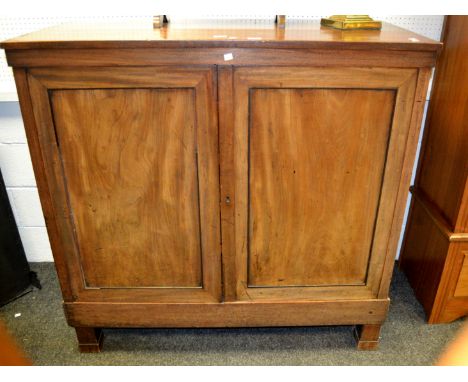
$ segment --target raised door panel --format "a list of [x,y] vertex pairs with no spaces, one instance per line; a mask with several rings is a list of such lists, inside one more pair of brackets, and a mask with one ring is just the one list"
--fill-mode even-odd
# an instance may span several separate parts
[[[226,300],[265,300],[362,299],[377,298],[385,262],[400,183],[416,85],[417,71],[400,69],[272,68],[235,68],[233,74],[232,108],[227,112],[223,109],[222,122],[231,112],[233,121],[232,154],[223,155],[221,166],[223,198],[229,202],[229,207],[223,207],[222,213],[231,224],[223,224],[223,243],[228,242],[230,247],[223,247]],[[227,180],[223,173],[234,172],[234,181]]]
[[152,287],[156,286],[175,287],[202,287],[198,183],[196,156],[196,132],[193,89],[82,89],[77,90],[55,90],[51,95],[53,114],[74,223],[85,282],[89,287]]
[[253,89],[251,93],[249,145],[249,211],[248,286],[254,286],[364,285],[381,188],[395,95],[394,90],[328,89]]
[[67,69],[52,71],[47,69],[32,71],[29,81],[36,100],[34,105],[35,116],[42,129],[39,134],[45,160],[49,161],[48,180],[53,193],[56,215],[65,214],[65,221],[59,225],[63,245],[68,249],[66,261],[78,301],[112,301],[119,300],[166,302],[218,301],[221,297],[217,145],[217,132],[212,72],[211,68],[185,69],[147,68],[143,70],[108,68],[108,70],[87,69],[79,75]]

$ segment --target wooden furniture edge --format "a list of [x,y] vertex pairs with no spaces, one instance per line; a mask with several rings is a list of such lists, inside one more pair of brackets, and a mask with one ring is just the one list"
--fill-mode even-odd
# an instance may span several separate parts
[[163,65],[257,65],[272,66],[276,65],[289,66],[322,66],[326,65],[341,66],[407,67],[413,68],[428,67],[434,66],[437,58],[437,51],[371,50],[341,50],[336,47],[332,49],[305,49],[267,48],[262,46],[258,48],[238,48],[228,49],[233,56],[232,60],[226,62],[223,55],[227,53],[226,48],[188,48],[184,49],[170,48],[98,49],[30,49],[18,50],[6,49],[7,62],[11,66],[23,67],[58,66],[140,66]]
[[[392,25],[393,28],[401,30],[407,33],[413,33],[415,37],[420,37],[426,41],[410,41],[406,40],[396,41],[359,41],[319,40],[310,39],[296,40],[271,39],[267,37],[256,40],[240,39],[206,39],[190,40],[186,38],[177,40],[173,39],[147,39],[143,37],[139,40],[100,40],[94,39],[72,40],[19,40],[28,36],[27,35],[0,41],[0,49],[18,50],[37,49],[127,49],[148,48],[152,49],[169,48],[181,49],[194,48],[221,48],[225,49],[244,48],[301,49],[327,49],[334,48],[359,51],[368,50],[426,51],[438,53],[442,50],[443,44],[439,41],[430,39],[426,37]],[[31,35],[37,32],[32,32]]]
[[[411,187],[410,190],[413,197],[411,207],[412,210],[414,203],[418,203],[432,224],[436,227],[448,244],[448,249],[446,254],[437,292],[430,311],[426,311],[428,324],[441,324],[451,322],[467,314],[468,310],[461,308],[460,301],[466,301],[468,298],[464,297],[455,297],[453,293],[459,277],[453,278],[453,274],[458,274],[457,269],[457,264],[460,260],[459,256],[460,246],[465,245],[468,241],[468,233],[454,233],[449,224],[439,211],[436,205],[429,200],[422,191],[415,187]],[[399,268],[404,269],[404,257],[399,261]],[[406,233],[402,247],[403,249],[407,238]]]
[[98,328],[80,327],[75,327],[76,334],[78,341],[78,348],[80,352],[85,353],[97,353],[101,351],[103,344],[104,339],[104,335],[102,329]]
[[[436,324],[449,323],[468,314],[468,297],[462,296],[455,296],[454,294],[459,277],[459,268],[457,271],[457,263],[461,261],[459,254],[460,250],[460,246],[466,244],[463,242],[457,241],[459,242],[450,242],[445,261],[444,267],[436,296],[434,300],[433,308],[428,320],[428,324]],[[458,277],[452,277],[455,273]]]
[[13,72],[20,103],[20,107],[26,133],[28,146],[41,203],[51,247],[54,258],[54,262],[57,272],[63,298],[67,301],[71,301],[74,299],[70,282],[70,277],[68,267],[62,254],[63,250],[53,206],[51,192],[47,181],[43,158],[43,154],[39,143],[38,130],[34,116],[33,107],[27,75],[27,70],[19,68],[14,68]]
[[447,221],[439,211],[436,205],[432,202],[429,199],[424,193],[424,192],[417,188],[413,186],[410,189],[411,193],[415,200],[417,202],[422,206],[424,210],[433,222],[437,227],[450,242],[468,242],[468,233],[462,233],[454,232]]
[[341,325],[366,324],[380,324],[385,321],[389,305],[389,299],[374,299],[370,300],[346,300],[302,302],[277,302],[273,303],[257,302],[205,303],[186,303],[174,304],[152,303],[84,303],[78,302],[64,303],[65,315],[70,326],[79,327],[263,327],[286,326]]
[[378,293],[378,297],[381,298],[388,296],[392,276],[395,263],[395,257],[401,232],[408,195],[408,188],[411,182],[411,175],[414,161],[416,156],[417,146],[423,115],[425,98],[431,73],[430,68],[419,68],[417,76],[416,86],[414,92],[410,123],[407,134],[405,146],[405,151],[399,183],[391,225],[391,230],[386,249],[386,254],[383,266]]
[[378,348],[380,336],[381,324],[367,324],[365,325],[358,325],[354,328],[353,332],[355,340],[356,341],[358,350],[375,350]]

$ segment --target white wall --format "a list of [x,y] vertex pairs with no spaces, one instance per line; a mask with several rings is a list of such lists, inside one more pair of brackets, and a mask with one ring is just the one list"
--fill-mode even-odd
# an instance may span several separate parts
[[[10,201],[28,260],[32,262],[39,261],[53,261],[52,255],[37,190],[18,102],[0,102],[0,167],[2,171]],[[439,39],[443,20],[443,16],[373,16],[377,19],[388,21],[433,39]],[[18,24],[17,29],[23,32],[28,28],[32,30],[37,29],[38,23],[44,23],[44,18],[35,22],[32,18],[24,19],[0,19],[0,39],[13,37],[15,30],[14,25]],[[0,99],[15,99],[14,86],[10,70],[6,66],[5,60],[0,57]],[[60,20],[51,19],[50,23],[56,23]],[[301,17],[309,19],[317,17]],[[400,253],[398,248],[396,256]],[[407,211],[409,205],[408,199]]]
[[40,203],[23,125],[18,102],[0,102],[0,167],[3,175],[9,198],[27,257],[29,261],[53,261],[50,246]]

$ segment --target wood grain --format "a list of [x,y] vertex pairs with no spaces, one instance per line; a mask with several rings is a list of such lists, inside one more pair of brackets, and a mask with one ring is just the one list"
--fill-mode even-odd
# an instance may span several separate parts
[[355,338],[357,342],[357,348],[360,350],[376,350],[378,347],[380,335],[381,325],[377,324],[368,324],[364,325],[360,325],[355,328]]
[[187,89],[97,89],[93,90],[58,90],[50,93],[55,124],[77,239],[84,276],[87,287],[202,287],[201,264],[200,221],[197,167],[196,121],[193,90]]
[[[407,131],[394,140],[403,154],[402,160],[398,163],[399,167],[393,171],[393,177],[389,177],[388,185],[394,195],[390,196],[385,191],[385,182],[381,198],[388,201],[384,204],[387,215],[380,227],[383,232],[387,231],[387,242],[385,260],[382,266],[382,273],[377,272],[373,274],[381,274],[381,279],[378,297],[388,296],[395,258],[399,243],[408,196],[408,189],[411,182],[413,164],[415,159],[426,97],[427,89],[432,71],[428,68],[420,68],[414,83],[408,82],[406,87],[402,87],[397,98],[398,103],[406,98],[407,104],[396,110],[401,111],[401,115],[395,114],[394,120],[407,127]],[[389,146],[389,153],[393,152],[395,146]],[[394,204],[389,203],[388,200],[395,200]],[[376,235],[381,234],[376,229]],[[379,251],[384,249],[378,247]],[[388,225],[391,230],[388,232]]]
[[72,301],[71,281],[69,274],[69,270],[64,257],[60,256],[64,251],[60,238],[58,223],[54,216],[53,203],[53,197],[47,181],[46,174],[47,172],[41,151],[38,136],[38,128],[34,117],[33,106],[29,88],[27,74],[25,69],[14,68],[14,77],[20,103],[21,111],[29,148],[42,209],[46,224],[49,240],[54,258],[54,264],[57,272],[62,295],[64,301]]
[[410,190],[412,197],[415,201],[418,201],[422,208],[426,210],[428,216],[439,229],[446,237],[450,241],[456,242],[461,241],[468,241],[468,232],[460,232],[454,233],[451,229],[450,224],[445,217],[441,213],[439,208],[423,193],[421,189],[411,186]]
[[104,337],[102,330],[97,328],[75,327],[75,329],[78,341],[78,347],[81,353],[97,353],[101,351],[103,343]]
[[[234,154],[234,131],[233,124],[234,120],[233,85],[233,70],[232,66],[218,66],[218,73],[219,115],[220,183],[220,198],[222,253],[223,285],[231,285],[236,283],[233,273],[228,270],[235,259],[235,251],[231,250],[235,247],[235,211],[233,203],[235,199],[235,172],[233,156]],[[223,295],[224,301],[235,301],[236,297],[232,290],[223,288]]]
[[[359,348],[374,348],[388,309],[388,289],[403,215],[429,76],[441,44],[387,25],[382,31],[340,32],[315,25],[285,28],[207,28],[117,29],[60,27],[4,42],[7,58],[15,73],[31,154],[63,294],[68,324],[75,326],[82,351],[97,351],[100,347],[99,327],[215,327],[362,324]],[[441,276],[440,285],[451,297],[438,296],[445,309],[438,314],[444,320],[455,318],[465,297],[452,297],[457,287],[453,279]],[[456,274],[462,272],[465,247],[451,241],[445,267]],[[226,63],[225,53],[232,53],[233,59]],[[443,240],[460,239],[442,234]],[[468,196],[459,205],[468,205]]]
[[410,68],[434,66],[437,55],[432,51],[388,51],[371,49],[364,52],[354,50],[326,49],[317,49],[229,48],[228,53],[225,48],[186,48],[182,49],[161,47],[157,49],[144,48],[120,49],[44,49],[6,50],[7,61],[10,66],[29,67],[68,67],[73,66],[86,67],[130,66],[179,65],[225,65],[224,54],[233,53],[232,65],[295,66],[375,67]]
[[468,97],[468,69],[466,63],[468,59],[468,16],[449,16],[446,27],[446,34],[444,38],[445,48],[440,57],[431,98],[431,105],[428,111],[425,144],[416,182],[418,187],[437,205],[441,213],[445,216],[454,232],[468,232],[468,208],[461,209],[462,198],[468,198],[468,187],[467,183],[468,175],[468,117],[467,113]]
[[375,225],[395,97],[394,92],[389,90],[307,89],[257,89],[250,92],[249,178],[249,227],[248,286],[364,285]]
[[468,315],[468,296],[455,296],[455,293],[466,256],[468,252],[468,244],[465,242],[452,242],[449,246],[445,263],[433,308],[428,317],[428,322],[432,324],[437,323],[446,323],[451,322],[461,317]]
[[468,297],[468,253],[463,253],[463,259],[462,266],[459,273],[459,277],[457,281],[456,288],[454,293],[454,297]]
[[[426,311],[429,323],[438,323],[449,322],[468,314],[468,297],[464,296],[464,255],[468,234],[468,142],[467,106],[468,102],[468,74],[465,63],[468,57],[466,51],[468,27],[468,16],[447,16],[444,31],[444,40],[445,48],[439,59],[426,121],[426,126],[415,183],[412,189],[413,201],[400,257],[401,267],[407,275]],[[461,279],[460,287],[456,282]]]
[[436,51],[440,49],[440,43],[384,22],[381,30],[357,30],[350,33],[322,27],[317,21],[295,24],[288,24],[285,30],[279,30],[274,23],[261,25],[226,21],[220,27],[219,22],[205,22],[193,27],[186,26],[182,27],[169,23],[162,28],[154,29],[149,23],[145,25],[140,22],[131,22],[115,23],[91,23],[83,27],[83,23],[69,23],[40,30],[2,42],[0,47],[10,49],[53,48],[120,48],[118,49],[145,47],[160,48],[164,46],[176,48],[207,47],[233,48],[237,47],[270,48],[330,48],[364,50],[362,49]]
[[385,319],[389,304],[389,299],[349,300],[294,302],[289,301],[279,302],[236,302],[219,304],[215,303],[171,304],[150,303],[146,304],[130,303],[66,303],[64,307],[69,324],[73,326],[105,327],[251,327],[298,326],[319,325],[381,324]]
[[[417,199],[413,199],[404,245],[402,252],[403,256],[399,260],[399,264],[406,274],[416,296],[423,306],[426,312],[429,316],[432,309],[442,275],[443,270],[446,258],[439,255],[443,253],[447,254],[449,245],[449,241],[433,221],[427,217],[427,212],[423,207],[422,203]],[[422,236],[426,239],[421,240]]]
[[[400,183],[406,151],[416,147],[416,141],[412,140],[410,146],[406,146],[412,120],[412,113],[418,72],[407,69],[379,69],[349,68],[345,70],[338,68],[313,68],[293,67],[285,68],[250,67],[234,69],[234,126],[233,159],[235,171],[235,197],[234,204],[235,214],[234,229],[235,245],[228,250],[236,255],[223,260],[229,262],[225,268],[225,273],[230,272],[230,280],[235,280],[235,284],[225,284],[225,291],[236,294],[236,298],[243,300],[271,299],[275,300],[316,298],[322,292],[330,298],[363,298],[365,294],[376,297],[382,285],[388,285],[390,280],[388,274],[384,280],[381,273],[388,270],[385,266],[388,255],[388,246],[394,244],[395,238],[389,243],[390,230],[389,226],[396,228],[396,223],[392,224]],[[391,113],[392,132],[388,144],[375,151],[371,161],[376,163],[377,170],[379,161],[385,161],[385,168],[382,181],[377,194],[379,203],[372,240],[372,246],[368,264],[363,260],[360,270],[367,268],[367,278],[359,284],[348,285],[349,279],[335,280],[325,270],[320,276],[317,271],[312,275],[321,283],[328,276],[328,282],[342,282],[342,288],[334,287],[325,293],[323,286],[312,285],[308,287],[296,285],[290,288],[281,285],[257,286],[249,287],[249,259],[248,250],[251,239],[249,232],[249,149],[250,132],[249,123],[253,104],[251,98],[259,89],[274,89],[274,91],[293,89],[298,92],[314,89],[328,89],[332,94],[336,89],[358,89],[365,94],[366,91],[385,94],[398,90],[393,103],[389,102]],[[357,141],[366,139],[357,134],[347,141],[331,132],[332,136],[346,148],[334,146],[332,140],[324,134],[326,128],[310,124],[314,129],[319,129],[318,140],[331,150],[346,150],[348,144],[352,153],[353,141],[359,148]],[[263,117],[283,121],[284,115],[269,118],[266,114],[274,114],[279,105],[264,109]],[[339,240],[348,233],[338,229],[341,235],[333,237],[329,244],[333,248],[340,248]],[[286,131],[291,128],[294,132],[294,119],[286,119],[287,129],[278,124],[276,130]],[[321,121],[328,119],[336,122],[340,117],[329,110]],[[349,133],[337,122],[329,126],[345,134]],[[289,254],[281,254],[290,260],[289,270],[294,269],[293,259],[296,254]],[[286,153],[293,152],[287,145],[287,139],[283,139],[281,149]],[[290,221],[300,220],[303,211],[297,212],[289,217]],[[313,237],[312,233],[302,231],[295,239],[300,243],[302,236]],[[312,142],[314,132],[304,129],[310,142],[318,147],[318,143]],[[340,253],[332,257],[335,262],[334,267],[340,267]],[[285,172],[277,170],[270,178],[282,177]],[[298,192],[293,188],[299,185],[294,182],[292,187],[282,194]],[[307,158],[313,156],[303,147],[302,154]],[[301,189],[301,195],[307,199],[309,190]],[[327,198],[327,194],[322,190],[320,198]],[[352,126],[356,127],[360,123],[347,121]],[[294,232],[288,232],[289,241],[294,236]],[[269,209],[277,201],[269,200]],[[276,275],[275,282],[285,277]],[[386,156],[385,146],[392,155]],[[343,108],[342,113],[353,113]],[[379,134],[378,128],[370,133]],[[302,125],[307,126],[305,117]],[[331,214],[329,222],[335,218]],[[324,235],[334,235],[334,231]],[[409,178],[403,179],[409,183]],[[398,205],[401,210],[401,200]]]
[[[68,248],[64,253],[67,258],[66,262],[72,276],[70,281],[75,299],[82,298],[93,301],[97,299],[118,299],[122,301],[156,299],[167,302],[176,301],[211,301],[220,299],[221,287],[220,277],[221,273],[219,266],[220,262],[219,217],[218,164],[217,133],[215,108],[216,98],[215,94],[216,84],[212,75],[211,68],[196,68],[192,69],[182,68],[169,72],[167,68],[155,68],[151,70],[147,70],[143,76],[140,72],[131,68],[125,69],[110,68],[106,71],[83,71],[82,83],[78,88],[88,90],[77,90],[76,86],[79,82],[79,76],[70,73],[74,70],[51,70],[43,69],[31,72],[29,79],[31,90],[36,100],[35,117],[37,122],[41,128],[39,132],[39,140],[46,165],[49,187],[54,190],[56,197],[53,201],[55,215],[60,222],[59,227],[62,244]],[[133,239],[145,234],[138,222],[137,217],[133,214],[133,222],[127,220],[127,224],[121,225],[119,229],[126,229],[127,242],[130,247],[130,251],[136,259],[128,258],[121,252],[121,264],[115,270],[111,264],[105,262],[100,266],[110,266],[104,272],[104,280],[91,279],[91,287],[87,285],[82,269],[84,269],[80,251],[89,239],[88,235],[80,236],[76,232],[73,206],[68,203],[73,199],[66,199],[68,193],[66,171],[68,165],[63,165],[62,154],[60,150],[60,128],[56,132],[50,108],[49,96],[55,92],[54,86],[58,86],[58,94],[67,93],[72,94],[71,99],[87,97],[78,94],[88,94],[99,91],[110,77],[114,77],[115,90],[102,93],[103,99],[109,102],[105,108],[116,109],[112,104],[113,97],[105,97],[109,94],[113,96],[125,94],[125,98],[121,96],[120,101],[125,102],[130,101],[130,107],[132,102],[137,106],[145,97],[140,101],[140,96],[160,91],[159,95],[163,94],[163,98],[158,100],[158,96],[153,96],[154,106],[172,91],[182,96],[188,92],[194,92],[195,96],[190,101],[183,104],[185,113],[195,115],[196,130],[188,128],[185,132],[185,122],[177,119],[187,114],[176,113],[171,122],[170,118],[164,128],[169,134],[172,124],[177,132],[177,126],[184,126],[184,132],[191,137],[191,142],[196,142],[196,147],[198,158],[197,174],[198,180],[198,206],[200,227],[198,235],[201,239],[196,243],[199,249],[201,244],[201,264],[202,270],[197,272],[197,268],[188,270],[173,263],[173,259],[161,260],[166,267],[175,265],[176,269],[170,271],[164,270],[164,277],[160,271],[158,278],[163,282],[167,282],[160,277],[174,278],[178,272],[188,272],[190,285],[194,286],[193,278],[197,279],[195,288],[179,287],[173,279],[170,285],[161,285],[154,278],[153,273],[147,273],[149,280],[141,279],[141,275],[132,272],[132,267],[142,270],[137,257],[140,256],[143,263],[150,261],[149,265],[155,266],[154,259],[150,253],[141,253],[137,251],[142,242]],[[80,143],[84,135],[90,144],[100,134],[109,134],[97,145],[105,148],[105,142],[112,138],[112,142],[120,142],[116,147],[110,146],[120,152],[127,143],[134,142],[133,147],[137,142],[144,143],[127,154],[129,159],[133,160],[134,168],[125,170],[125,164],[118,160],[114,160],[113,166],[117,168],[117,174],[110,175],[101,169],[98,171],[99,166],[92,160],[90,161],[101,176],[100,179],[102,185],[107,180],[115,181],[117,185],[126,183],[130,191],[138,194],[142,190],[138,190],[138,184],[148,184],[148,180],[143,177],[138,178],[140,183],[132,184],[132,175],[136,174],[139,167],[148,171],[153,171],[160,165],[154,162],[155,158],[147,154],[153,161],[149,165],[146,158],[142,156],[140,161],[136,164],[135,159],[139,160],[138,153],[142,153],[144,145],[150,149],[158,147],[156,142],[150,138],[156,138],[154,130],[143,129],[143,136],[127,128],[120,127],[120,139],[118,125],[110,123],[106,132],[95,129],[86,129],[86,133],[78,128],[74,131],[75,135],[70,137],[70,143],[66,156],[74,152],[81,162],[91,158],[83,151],[83,159],[79,148],[89,150],[93,149]],[[96,118],[100,112],[104,117],[103,122],[115,121],[114,119],[131,117],[126,123],[137,125],[143,123],[149,115],[145,112],[138,113],[138,107],[132,112],[132,108],[125,110],[125,105],[117,102],[118,110],[113,114],[105,110],[94,110]],[[151,232],[151,227],[155,227],[155,221],[149,222],[150,216],[156,211],[143,209],[139,211],[148,221],[145,227]],[[83,206],[79,203],[80,187],[79,181],[77,185],[73,185],[74,190],[81,212],[91,214],[96,212],[86,211],[87,205]],[[66,120],[75,121],[76,127],[80,126],[77,120],[85,117],[76,117],[81,113],[78,108],[74,116],[70,112]],[[183,153],[183,145],[178,144],[185,141],[174,133],[173,147],[178,147]],[[166,105],[159,105],[161,110],[153,110],[157,114],[148,114],[154,117],[162,110],[170,111],[172,100]],[[98,199],[102,204],[104,215],[112,210],[105,204],[113,199]],[[109,284],[104,286],[115,288],[120,287],[116,290],[108,289],[107,292],[95,287],[102,281]],[[192,149],[192,155],[190,159],[185,155],[185,162],[189,162],[188,168],[192,168],[195,161],[195,154]],[[91,216],[86,216],[87,220],[78,222],[85,229],[93,224],[88,221]],[[98,238],[107,240],[106,245],[113,245],[111,238],[105,233]],[[92,174],[79,175],[76,169],[77,180],[83,175],[90,185]],[[155,90],[138,91],[134,88],[141,88],[144,82],[148,88],[155,88]],[[87,264],[91,273],[96,259],[91,256],[91,264]],[[189,202],[185,193],[178,206]],[[145,239],[147,243],[157,239],[147,235]],[[119,196],[119,203],[125,203],[124,193]],[[87,245],[88,250],[92,251],[100,246]],[[181,183],[182,169],[179,174],[173,174]],[[99,119],[94,118],[89,124],[99,123]],[[112,222],[117,228],[121,224],[118,220]],[[101,160],[107,160],[113,156],[101,156]],[[92,116],[92,106],[88,105],[88,110]],[[149,140],[144,140],[144,134],[149,134]],[[187,163],[181,162],[182,168],[187,168]],[[150,291],[145,288],[150,286],[157,287]],[[90,277],[102,277],[99,272],[94,275]],[[169,162],[165,160],[166,166],[161,167],[163,172]],[[198,252],[197,264],[200,262],[200,252]],[[196,139],[190,135],[190,131],[196,135]],[[172,195],[173,190],[164,192]],[[186,282],[183,275],[180,282]],[[174,216],[178,218],[176,212],[171,212]],[[116,216],[120,219],[124,219],[128,217]],[[131,265],[130,269],[126,269],[125,265]],[[120,191],[113,190],[117,196]],[[200,273],[203,281],[199,283]],[[185,108],[192,103],[192,108]],[[155,190],[151,187],[150,195]],[[83,84],[87,82],[87,89]],[[118,210],[111,213],[118,214]],[[172,183],[167,180],[168,186]],[[69,76],[70,82],[66,83]],[[188,214],[195,213],[191,210]],[[169,155],[177,155],[173,152]],[[159,254],[163,257],[167,254]],[[175,90],[164,90],[169,88]],[[178,107],[182,106],[177,102]],[[121,89],[122,85],[126,89]],[[187,100],[183,97],[183,102]],[[68,105],[64,105],[65,110]],[[121,240],[126,240],[124,236]],[[116,209],[116,206],[110,206]],[[164,229],[168,229],[166,225]]]

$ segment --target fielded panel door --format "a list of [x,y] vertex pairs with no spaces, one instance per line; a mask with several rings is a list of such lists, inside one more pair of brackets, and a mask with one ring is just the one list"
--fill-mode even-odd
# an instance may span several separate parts
[[[273,67],[240,67],[220,72],[221,128],[221,177],[223,205],[223,260],[226,300],[260,300],[355,299],[376,298],[383,269],[402,168],[417,77],[417,69],[388,69]],[[229,87],[229,77],[233,85]]]
[[111,301],[194,302],[217,301],[221,298],[219,219],[218,145],[216,106],[216,90],[212,68],[145,67],[141,68],[72,68],[34,69],[29,71],[28,78],[41,151],[45,164],[47,180],[60,239],[53,249],[56,261],[65,263],[74,299],[80,301]]

